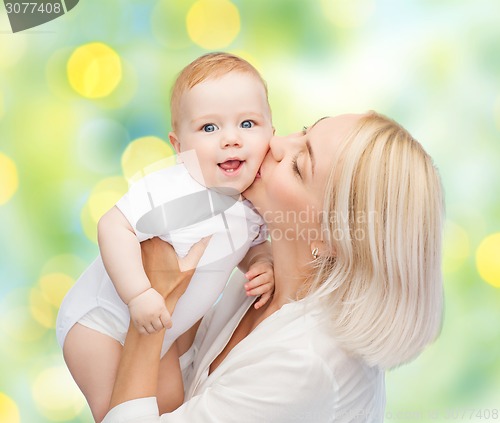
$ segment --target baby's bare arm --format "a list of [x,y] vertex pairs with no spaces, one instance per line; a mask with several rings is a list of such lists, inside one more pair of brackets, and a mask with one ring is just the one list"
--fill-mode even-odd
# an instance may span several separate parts
[[127,304],[134,298],[149,289],[151,285],[146,275],[142,262],[140,244],[132,228],[127,220],[116,206],[111,209],[99,220],[98,227],[98,241],[100,250],[104,265],[121,299]]

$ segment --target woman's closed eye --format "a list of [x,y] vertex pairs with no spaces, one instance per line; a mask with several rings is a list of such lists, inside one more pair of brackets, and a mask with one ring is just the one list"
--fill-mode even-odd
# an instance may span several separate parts
[[201,129],[205,132],[210,133],[210,132],[214,132],[215,130],[219,129],[218,126],[212,123],[208,123],[208,124],[203,125]]
[[292,168],[295,174],[301,178],[302,180],[302,176],[298,166],[298,160],[299,154],[297,154],[292,160]]

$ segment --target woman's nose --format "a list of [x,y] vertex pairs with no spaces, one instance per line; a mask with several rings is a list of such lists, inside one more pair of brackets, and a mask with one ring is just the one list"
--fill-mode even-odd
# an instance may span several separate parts
[[285,157],[287,153],[295,151],[299,148],[300,140],[300,133],[284,136],[273,136],[270,142],[270,150],[273,156],[276,161],[281,161]]

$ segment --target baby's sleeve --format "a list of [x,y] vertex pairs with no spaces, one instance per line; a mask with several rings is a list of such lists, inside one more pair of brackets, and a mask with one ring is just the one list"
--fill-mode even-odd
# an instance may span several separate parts
[[269,236],[269,232],[266,223],[262,217],[257,211],[251,202],[247,200],[243,200],[247,211],[247,219],[249,226],[251,230],[255,235],[250,246],[251,247],[258,245],[268,240]]
[[151,211],[154,207],[153,199],[156,197],[155,190],[159,189],[161,185],[158,174],[151,174],[130,185],[128,192],[116,203],[116,206],[125,217],[135,232],[140,242],[151,238],[159,234],[141,232],[137,227],[138,221],[147,213]]
[[268,240],[269,234],[267,227],[267,226],[262,220],[262,224],[259,225],[258,233],[256,237],[254,239],[251,244],[251,247],[258,245]]

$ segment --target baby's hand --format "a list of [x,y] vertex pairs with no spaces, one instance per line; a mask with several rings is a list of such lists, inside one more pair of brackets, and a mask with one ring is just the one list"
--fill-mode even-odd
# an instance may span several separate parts
[[264,305],[270,299],[274,292],[274,271],[272,263],[265,261],[258,261],[251,265],[248,271],[244,276],[250,281],[244,285],[248,296],[260,296],[260,298],[254,305],[255,309],[257,309]]
[[152,334],[161,330],[164,328],[170,328],[172,324],[170,319],[170,315],[165,304],[165,298],[153,288],[149,288],[144,292],[133,298],[128,305],[130,315],[133,322],[140,334]]

